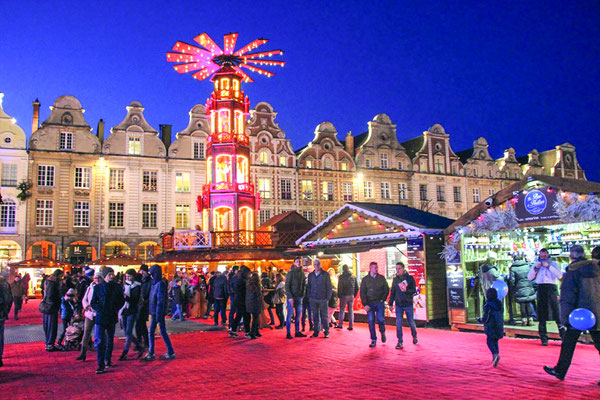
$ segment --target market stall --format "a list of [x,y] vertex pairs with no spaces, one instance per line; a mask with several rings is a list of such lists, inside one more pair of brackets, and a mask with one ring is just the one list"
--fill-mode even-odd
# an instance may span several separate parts
[[[288,251],[286,255],[315,256],[322,260],[324,269],[334,268],[336,274],[341,273],[341,265],[346,264],[359,280],[368,273],[370,263],[374,261],[379,264],[379,272],[385,276],[390,284],[396,272],[394,267],[398,261],[402,261],[417,283],[417,294],[414,298],[415,320],[425,322],[443,322],[446,318],[445,275],[444,264],[439,255],[443,244],[442,230],[449,226],[453,221],[443,217],[416,209],[401,205],[354,202],[346,204],[303,236],[296,242],[301,248]],[[358,313],[363,312],[362,307],[357,300],[355,307]]]
[[49,275],[56,269],[60,269],[64,271],[70,271],[72,267],[70,263],[56,261],[56,260],[41,257],[28,260],[25,260],[7,264],[10,269],[11,282],[13,276],[20,273],[22,277],[29,273],[30,279],[27,295],[31,297],[37,296],[41,296],[41,284],[44,275]]
[[144,262],[137,258],[129,255],[123,254],[116,255],[110,255],[90,262],[86,264],[81,265],[82,268],[87,266],[93,269],[98,272],[99,271],[106,266],[112,267],[116,274],[119,273],[125,273],[125,271],[131,268],[138,269]]
[[447,263],[447,276],[448,316],[452,326],[478,325],[476,319],[481,316],[484,295],[480,279],[482,269],[496,267],[501,277],[509,286],[510,290],[504,301],[507,321],[518,326],[525,325],[513,295],[514,274],[511,282],[511,268],[515,260],[525,259],[529,263],[535,261],[541,248],[546,248],[563,271],[569,263],[569,250],[574,244],[583,245],[588,258],[592,249],[600,244],[600,199],[597,195],[600,191],[600,183],[545,176],[530,176],[502,190],[475,206],[445,230],[446,242],[443,253]]

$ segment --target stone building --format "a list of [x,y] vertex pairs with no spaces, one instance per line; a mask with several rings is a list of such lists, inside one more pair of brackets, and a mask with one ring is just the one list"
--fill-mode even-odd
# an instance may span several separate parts
[[[158,130],[147,123],[142,105],[135,101],[126,106],[126,116],[105,139],[102,120],[95,135],[84,117],[84,111],[78,100],[71,96],[61,96],[54,102],[49,116],[38,129],[35,119],[26,154],[24,132],[0,109],[0,149],[3,167],[2,195],[10,201],[0,206],[0,260],[43,256],[78,263],[106,255],[124,253],[146,259],[161,251],[159,234],[169,230],[200,230],[203,224],[196,202],[206,181],[206,141],[210,130],[204,106],[196,105],[190,110],[188,127],[176,134],[176,140],[171,143],[171,125],[160,125]],[[455,152],[450,146],[450,136],[441,125],[435,124],[417,137],[399,137],[389,116],[380,113],[367,123],[367,131],[354,137],[349,131],[341,141],[333,124],[327,121],[317,125],[312,142],[295,151],[286,133],[276,121],[277,113],[270,104],[261,101],[251,110],[246,129],[250,141],[251,163],[251,181],[262,198],[256,226],[281,213],[294,210],[316,224],[347,202],[370,202],[406,205],[456,219],[476,204],[525,175],[540,174],[585,179],[585,174],[577,162],[575,148],[567,142],[547,152],[534,150],[519,158],[510,147],[499,160],[492,158],[486,138],[476,138],[471,149]],[[31,198],[21,204],[16,198],[15,182],[31,181]],[[34,105],[34,119],[39,118],[37,101]]]
[[20,182],[25,182],[27,177],[27,171],[28,157],[26,149],[26,136],[22,128],[17,125],[15,120],[3,111],[3,93],[0,93],[0,145],[1,191],[0,218],[0,266],[4,267],[7,263],[21,260],[25,249],[26,215],[26,201],[21,201],[17,195],[22,191],[17,188]]

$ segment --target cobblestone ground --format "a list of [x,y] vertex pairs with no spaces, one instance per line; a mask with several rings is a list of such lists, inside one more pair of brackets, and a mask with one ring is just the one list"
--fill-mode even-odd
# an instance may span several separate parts
[[[483,334],[429,329],[419,329],[419,345],[411,344],[409,331],[405,331],[405,350],[395,350],[394,329],[388,329],[388,342],[371,350],[367,326],[358,323],[354,331],[332,331],[330,338],[297,338],[287,341],[282,330],[262,330],[263,337],[257,340],[229,338],[226,332],[200,332],[176,334],[172,336],[177,356],[176,360],[145,363],[138,361],[115,362],[116,366],[103,375],[95,375],[95,353],[91,352],[84,363],[75,361],[76,352],[46,353],[41,342],[6,345],[3,367],[0,371],[0,398],[13,399],[182,399],[203,397],[213,399],[257,398],[264,399],[384,399],[405,398],[458,399],[535,399],[600,398],[600,388],[596,383],[600,376],[598,352],[590,345],[578,345],[573,364],[565,383],[545,374],[541,367],[545,364],[552,365],[556,362],[560,349],[558,341],[542,348],[537,340],[505,339],[500,341],[502,359],[498,368],[492,368],[490,355]],[[123,340],[116,340],[113,360],[117,360],[123,345]],[[157,355],[166,351],[162,341],[157,339]]]

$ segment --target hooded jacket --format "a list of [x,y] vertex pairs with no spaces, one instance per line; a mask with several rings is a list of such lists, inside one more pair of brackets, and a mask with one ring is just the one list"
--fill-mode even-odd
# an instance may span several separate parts
[[339,297],[350,296],[356,297],[358,293],[359,289],[356,277],[352,273],[344,271],[340,276],[338,282],[338,293]]
[[500,300],[494,299],[496,300],[490,300],[485,303],[483,310],[484,311],[482,319],[486,335],[490,336],[497,339],[501,339],[504,335],[503,307],[503,306]]
[[484,293],[492,286],[493,282],[499,279],[500,275],[497,266],[485,264],[480,267],[479,276],[481,287]]
[[149,313],[149,302],[150,292],[152,285],[152,280],[150,274],[146,274],[142,276],[141,283],[141,287],[140,300],[138,303],[138,316],[140,316],[146,320]]
[[515,301],[518,303],[522,303],[534,301],[536,298],[536,294],[532,282],[527,278],[530,268],[528,262],[521,260],[517,260],[510,266],[510,286],[514,294]]
[[95,320],[95,325],[108,326],[114,324],[118,321],[118,313],[124,302],[122,289],[116,282],[112,281],[108,282],[103,281],[95,286],[94,286],[92,298],[91,302],[91,306],[96,313]]
[[566,274],[564,275],[561,287],[560,303],[561,309],[561,320],[565,325],[569,324],[569,314],[575,309],[580,308],[584,308],[593,312],[596,317],[596,325],[591,330],[600,330],[600,267],[595,259],[589,260],[583,259],[572,263],[568,266]]
[[152,279],[152,284],[149,296],[149,313],[157,318],[164,318],[167,311],[167,284],[163,279],[162,270],[160,266],[155,264],[150,268],[149,273]]

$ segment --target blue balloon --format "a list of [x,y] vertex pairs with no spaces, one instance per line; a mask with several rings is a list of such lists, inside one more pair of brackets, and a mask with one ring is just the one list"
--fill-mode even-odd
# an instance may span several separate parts
[[498,299],[501,300],[508,294],[508,286],[504,281],[499,279],[493,282],[492,287],[496,290],[498,295]]
[[569,322],[572,327],[578,330],[584,331],[590,329],[596,325],[596,318],[592,311],[583,308],[579,308],[572,311],[569,316]]

